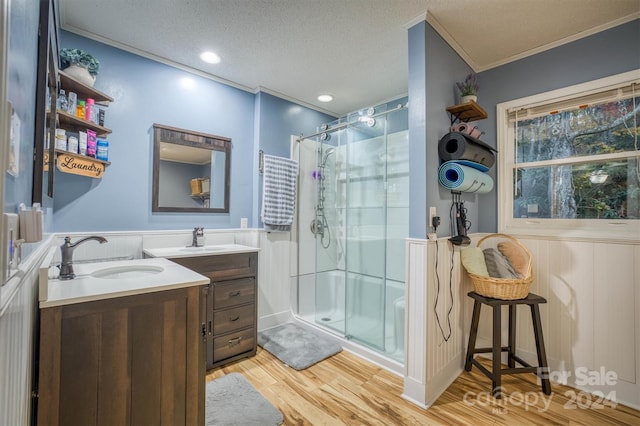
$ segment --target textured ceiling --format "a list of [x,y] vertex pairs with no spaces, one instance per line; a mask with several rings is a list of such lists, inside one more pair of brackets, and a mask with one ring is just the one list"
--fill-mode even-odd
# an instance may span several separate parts
[[[407,93],[407,28],[425,17],[476,71],[481,71],[640,17],[640,0],[181,0],[59,0],[60,20],[63,29],[155,59],[203,73],[215,79],[252,92],[263,90],[336,115],[342,115]],[[203,50],[214,50],[223,59],[218,65],[204,64],[198,57]],[[320,93],[330,93],[336,98],[330,103],[319,103],[316,98]]]

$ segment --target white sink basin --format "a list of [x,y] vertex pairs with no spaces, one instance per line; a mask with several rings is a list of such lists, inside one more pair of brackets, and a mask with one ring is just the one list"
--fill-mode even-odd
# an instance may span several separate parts
[[145,255],[152,258],[171,258],[184,257],[203,256],[250,252],[255,252],[259,251],[259,248],[252,247],[236,244],[221,244],[217,245],[207,245],[198,247],[190,246],[179,246],[159,248],[150,248],[142,249]]
[[224,250],[228,250],[226,246],[209,246],[195,247],[187,246],[189,247],[184,247],[179,249],[179,251],[190,252],[207,252],[211,251],[212,252]]
[[105,279],[125,279],[146,277],[146,276],[158,274],[164,271],[164,268],[160,266],[150,265],[129,265],[125,266],[118,266],[101,269],[90,274],[91,277]]
[[65,305],[90,301],[121,297],[194,286],[209,284],[210,279],[167,259],[159,258],[154,258],[114,261],[81,263],[74,265],[75,278],[70,280],[62,280],[52,277],[59,273],[57,267],[50,266],[54,255],[58,248],[53,247],[49,255],[45,260],[40,269],[39,299],[41,308]]

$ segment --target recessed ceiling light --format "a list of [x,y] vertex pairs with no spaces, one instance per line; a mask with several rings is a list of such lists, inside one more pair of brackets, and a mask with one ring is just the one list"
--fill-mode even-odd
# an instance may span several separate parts
[[320,95],[317,97],[318,101],[323,102],[330,102],[333,100],[333,96],[332,95],[324,94],[322,95]]
[[202,53],[201,52],[200,59],[207,63],[214,64],[220,63],[221,59],[216,53],[208,51],[206,51]]

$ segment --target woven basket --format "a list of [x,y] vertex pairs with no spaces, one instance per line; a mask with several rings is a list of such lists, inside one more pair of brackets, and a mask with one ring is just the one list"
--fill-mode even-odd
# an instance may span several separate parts
[[526,298],[532,283],[534,279],[532,267],[532,256],[528,249],[515,238],[506,234],[494,233],[485,236],[478,241],[477,246],[483,249],[492,247],[497,248],[497,244],[502,240],[508,239],[517,244],[528,259],[526,272],[522,278],[514,279],[488,277],[476,275],[472,273],[467,272],[472,280],[475,292],[486,297],[488,297],[505,300],[514,300]]

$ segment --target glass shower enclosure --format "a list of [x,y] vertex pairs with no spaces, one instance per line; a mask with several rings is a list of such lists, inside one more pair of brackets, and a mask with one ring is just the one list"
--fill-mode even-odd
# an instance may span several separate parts
[[300,164],[299,196],[296,223],[297,249],[297,314],[301,318],[400,362],[404,362],[405,264],[405,240],[408,236],[409,200],[408,122],[406,105],[391,106],[383,105],[356,112],[332,123],[323,124],[313,137],[301,138],[297,147]]

